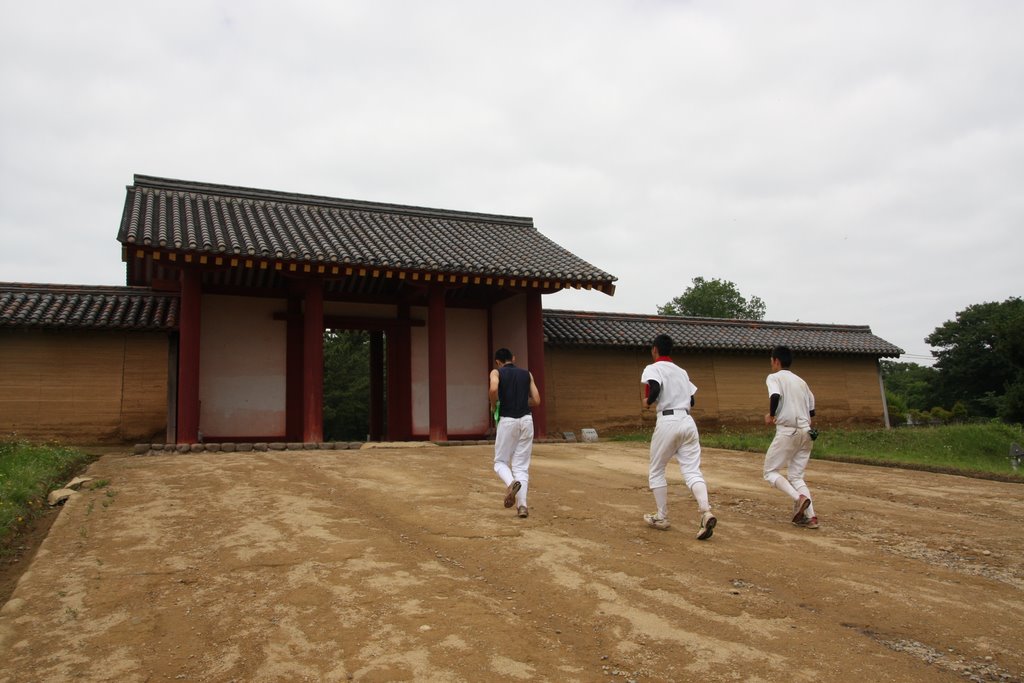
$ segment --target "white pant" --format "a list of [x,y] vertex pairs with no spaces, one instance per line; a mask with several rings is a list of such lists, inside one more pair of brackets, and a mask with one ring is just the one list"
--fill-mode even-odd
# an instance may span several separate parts
[[695,422],[688,413],[667,416],[659,415],[651,441],[650,452],[649,485],[651,489],[668,486],[665,473],[668,462],[674,457],[679,463],[681,472],[687,485],[691,490],[696,483],[705,483],[700,469],[701,451],[698,432]]
[[521,487],[516,498],[516,505],[526,505],[530,462],[531,461],[534,430],[532,415],[527,415],[520,418],[501,417],[496,427],[494,469],[503,482],[507,487],[514,481],[520,481]]
[[[804,473],[810,458],[813,443],[806,429],[779,426],[765,457],[763,471],[764,479],[771,485],[782,490],[796,500],[801,493],[810,498],[810,492],[804,480]],[[779,470],[786,468],[786,476],[784,480]],[[787,479],[790,486],[784,485]]]

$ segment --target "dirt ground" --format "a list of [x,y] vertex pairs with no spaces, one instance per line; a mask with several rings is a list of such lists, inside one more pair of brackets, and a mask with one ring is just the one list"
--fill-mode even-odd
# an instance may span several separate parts
[[91,465],[87,475],[110,484],[83,491],[68,502],[0,614],[0,681],[649,681],[1024,681],[1024,486],[938,474],[812,460],[808,477],[822,524],[818,531],[789,524],[790,502],[760,479],[760,455],[707,449],[703,461],[719,523],[710,541],[696,541],[696,508],[675,469],[670,480],[671,530],[647,529],[640,517],[654,506],[646,485],[647,454],[644,444],[538,444],[531,469],[529,519],[519,519],[501,505],[504,489],[492,471],[490,446],[376,448],[360,450],[140,456],[110,453]]

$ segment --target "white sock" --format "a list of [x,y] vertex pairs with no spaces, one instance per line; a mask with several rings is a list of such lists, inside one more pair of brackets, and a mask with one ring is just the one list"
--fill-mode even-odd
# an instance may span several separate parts
[[703,513],[710,510],[710,506],[707,486],[705,482],[696,482],[691,488],[691,492],[695,499],[698,503],[699,511]]
[[506,487],[512,483],[514,478],[510,468],[505,464],[497,461],[494,466],[494,470]]
[[[803,495],[810,499],[811,498],[809,489],[806,484],[797,489],[798,493]],[[808,507],[805,513],[806,517],[810,518],[816,516],[813,506],[813,501]]]
[[773,486],[783,492],[793,500],[798,500],[800,494],[790,483],[786,478],[780,476],[773,481]]
[[652,489],[656,503],[658,516],[663,519],[667,519],[667,486],[659,487]]

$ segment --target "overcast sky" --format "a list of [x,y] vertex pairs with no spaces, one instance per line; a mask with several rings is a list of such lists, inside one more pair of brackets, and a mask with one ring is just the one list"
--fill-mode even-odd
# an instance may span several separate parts
[[733,281],[743,295],[762,297],[770,320],[866,325],[916,360],[930,356],[924,337],[968,305],[1024,295],[1024,4],[1015,0],[840,2],[713,1],[361,2],[104,2],[0,0],[0,281],[117,285],[125,278],[116,237],[127,185],[139,174],[337,197],[532,217],[540,232],[619,279],[616,293],[570,292],[544,297],[546,307],[648,314],[686,289],[695,276]]

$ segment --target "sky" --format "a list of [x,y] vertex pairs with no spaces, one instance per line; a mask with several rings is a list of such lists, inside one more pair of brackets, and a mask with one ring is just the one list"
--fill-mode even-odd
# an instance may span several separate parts
[[615,295],[573,290],[544,297],[545,308],[651,314],[700,278],[732,281],[743,295],[764,300],[767,320],[862,325],[907,352],[902,360],[929,363],[928,335],[969,305],[1024,296],[1024,3],[1015,1],[605,0],[492,3],[447,0],[106,2],[0,1],[0,281],[119,285],[126,281],[117,235],[127,187],[137,174],[362,200],[529,217],[543,234],[618,279]]

